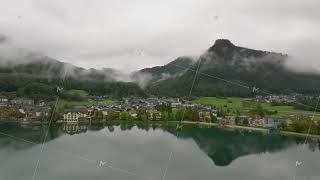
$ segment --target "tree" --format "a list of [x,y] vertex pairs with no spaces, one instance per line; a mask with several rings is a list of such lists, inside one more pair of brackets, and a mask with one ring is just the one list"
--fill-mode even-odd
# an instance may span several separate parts
[[104,115],[103,115],[102,111],[97,111],[94,113],[93,120],[98,121],[103,120],[104,119]]
[[137,119],[143,120],[141,121],[145,121],[149,120],[149,112],[148,114],[145,110],[141,110],[138,112]]
[[288,129],[288,125],[286,121],[281,121],[278,126],[281,130],[287,130]]
[[168,116],[168,120],[171,121],[176,121],[176,117],[174,113],[169,113]]
[[109,112],[108,110],[107,119],[109,121],[118,120],[118,118],[114,116],[115,111],[114,110],[110,110]]
[[130,116],[128,112],[122,112],[120,118],[122,120],[129,120],[130,119],[129,116]]
[[48,122],[51,121],[55,122],[55,121],[59,120],[60,116],[58,110],[56,108],[52,107],[49,113],[49,114],[46,119],[43,119]]
[[168,121],[169,119],[169,113],[165,111],[165,112],[162,113],[161,120],[164,121]]
[[211,122],[214,123],[218,123],[218,120],[216,116],[213,116],[211,113]]
[[170,104],[160,103],[161,104],[157,104],[155,108],[157,110],[161,112],[166,112],[171,113],[172,112],[172,108]]
[[185,108],[180,108],[182,109],[178,109],[176,112],[176,118],[174,118],[178,121],[180,121],[184,120],[184,117],[183,117],[186,110]]
[[42,83],[41,83],[34,82],[29,84],[24,87],[19,88],[17,91],[17,95],[21,97],[28,97],[33,99],[36,100],[36,101],[41,99],[52,100],[54,99],[54,92],[53,87]]

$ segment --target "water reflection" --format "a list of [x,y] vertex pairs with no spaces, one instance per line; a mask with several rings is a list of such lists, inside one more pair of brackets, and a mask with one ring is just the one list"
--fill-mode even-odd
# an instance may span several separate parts
[[85,124],[73,123],[64,123],[62,126],[63,131],[66,133],[71,135],[83,133],[87,132],[88,127],[89,126]]
[[[269,153],[279,152],[296,145],[304,143],[305,138],[299,137],[294,137],[278,135],[268,135],[257,132],[253,132],[234,130],[227,130],[211,127],[207,127],[191,125],[185,125],[179,135],[179,139],[192,139],[198,146],[217,166],[229,166],[235,159],[252,154]],[[135,127],[140,130],[146,131],[159,129],[172,134],[176,136],[178,134],[176,130],[176,125],[172,123],[166,124],[168,123],[128,122],[115,122],[111,123],[87,124],[77,124],[73,123],[69,124],[52,125],[49,130],[47,141],[50,141],[66,134],[73,135],[85,133],[89,131],[99,131],[104,129],[111,133],[115,131],[116,128],[120,128],[121,131],[129,131]],[[31,125],[22,125],[10,123],[2,123],[0,126],[0,149],[4,147],[10,147],[17,150],[31,147],[43,141],[44,134],[48,128],[46,125],[39,125],[35,126]],[[319,139],[310,139],[307,146],[310,151],[313,152],[319,149],[320,151],[320,143]],[[18,138],[22,138],[33,143],[21,143],[17,142]],[[17,137],[16,141],[14,141],[5,134]]]

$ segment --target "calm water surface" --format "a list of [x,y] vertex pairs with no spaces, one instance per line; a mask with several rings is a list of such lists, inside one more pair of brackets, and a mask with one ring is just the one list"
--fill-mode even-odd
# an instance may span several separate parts
[[[302,180],[307,179],[320,180],[320,141],[316,139],[309,139],[304,149],[303,147],[304,138],[275,135],[270,135],[253,132],[234,130],[226,130],[210,127],[194,125],[184,125],[181,131],[176,130],[175,124],[125,123],[118,123],[109,124],[87,125],[72,124],[74,125],[55,125],[48,129],[46,125],[26,126],[10,123],[0,123],[0,180],[50,180],[86,180],[90,179],[101,180],[111,179],[116,180],[140,180],[147,179],[160,180],[164,179],[169,180],[230,180],[234,179],[255,180]],[[47,130],[48,136],[43,148],[41,146]],[[39,167],[35,170],[36,164],[39,159]]]

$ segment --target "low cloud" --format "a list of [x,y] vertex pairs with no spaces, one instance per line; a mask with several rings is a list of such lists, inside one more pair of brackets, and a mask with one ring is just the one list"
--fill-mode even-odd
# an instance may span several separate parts
[[[129,0],[120,1],[116,0],[108,0],[104,1],[92,0],[89,5],[85,0],[70,0],[66,1],[60,0],[27,0],[22,2],[18,0],[2,0],[0,8],[0,28],[2,33],[10,37],[10,41],[19,47],[28,49],[33,52],[39,52],[50,57],[86,68],[115,68],[126,71],[134,71],[146,67],[166,64],[177,57],[185,55],[198,55],[213,44],[217,38],[228,38],[237,45],[269,51],[281,52],[291,55],[293,47],[301,46],[306,40],[310,39],[320,43],[320,12],[318,8],[320,4],[318,0],[303,1],[299,0],[271,0],[267,2],[260,0],[245,0],[241,1],[227,0],[204,0],[200,2],[196,0],[165,0],[161,1],[139,0],[138,2]],[[309,49],[316,49],[320,46],[310,45]],[[0,44],[7,39],[0,36]],[[308,62],[302,64],[313,64]]]
[[313,39],[306,39],[306,40],[302,42],[295,46],[291,47],[289,57],[287,61],[286,62],[286,66],[290,69],[297,72],[306,73],[310,72],[319,74],[320,72],[320,51],[319,53],[320,41]]
[[130,77],[131,81],[136,83],[143,89],[153,80],[153,76],[152,75],[148,73],[144,73],[138,72],[139,73],[134,73],[130,75]]
[[0,34],[0,44],[5,43],[7,41],[7,37],[4,35]]
[[30,52],[27,50],[19,48],[7,41],[7,39],[4,35],[0,35],[0,39],[2,39],[0,46],[0,67],[14,67],[31,63],[47,63],[42,73],[48,78],[56,78],[56,73],[60,73],[57,75],[61,78],[71,77],[78,78],[82,78],[82,80],[92,80],[90,75],[94,75],[101,80],[108,82],[133,82],[138,84],[141,88],[145,88],[148,83],[153,79],[152,75],[147,73],[142,73],[134,72],[136,73],[127,72],[109,68],[105,68],[95,69],[92,68],[88,69],[79,67],[69,63],[64,63],[38,53],[34,52]]

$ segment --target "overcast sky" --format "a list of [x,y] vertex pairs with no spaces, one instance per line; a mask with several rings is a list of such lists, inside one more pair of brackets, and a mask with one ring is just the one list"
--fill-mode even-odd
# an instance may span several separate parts
[[[286,53],[298,57],[300,63],[304,65],[309,64],[313,66],[320,67],[317,53],[320,42],[320,0],[314,0],[168,0],[1,0],[0,7],[0,33],[8,38],[11,44],[48,55],[61,61],[68,62],[87,68],[92,67],[96,68],[109,67],[132,71],[145,67],[165,64],[180,56],[187,55],[198,56],[212,45],[217,38],[227,38],[237,45],[258,49]],[[5,39],[0,36],[0,43]]]

